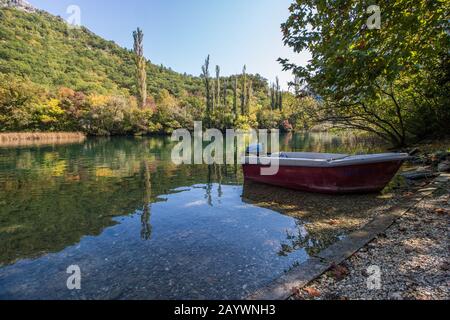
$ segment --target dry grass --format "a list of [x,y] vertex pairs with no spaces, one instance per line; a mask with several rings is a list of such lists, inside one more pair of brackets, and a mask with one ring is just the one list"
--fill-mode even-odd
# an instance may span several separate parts
[[80,132],[13,132],[9,133],[0,133],[0,147],[9,147],[24,146],[44,144],[56,144],[73,143],[82,142],[87,138],[84,134]]

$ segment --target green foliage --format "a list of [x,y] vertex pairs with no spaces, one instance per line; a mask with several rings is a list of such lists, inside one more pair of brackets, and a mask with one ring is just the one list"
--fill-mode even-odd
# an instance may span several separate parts
[[235,125],[236,129],[249,130],[258,126],[257,120],[255,115],[246,116],[248,115],[239,115],[236,120]]
[[247,74],[245,66],[242,75],[227,77],[220,76],[220,67],[216,66],[216,76],[211,79],[208,58],[199,77],[176,73],[163,66],[156,66],[143,58],[142,31],[138,30],[133,34],[135,42],[134,50],[128,50],[95,35],[85,28],[69,28],[63,20],[44,12],[27,13],[15,9],[1,8],[0,14],[0,131],[82,131],[92,135],[112,135],[160,133],[169,133],[178,128],[193,128],[194,121],[202,120],[211,127],[222,129],[235,127],[247,129],[251,127],[278,128],[294,111],[301,103],[290,94],[277,91],[277,106],[281,98],[290,99],[292,107],[285,112],[271,112],[268,81],[259,75]]
[[[102,39],[85,28],[78,29],[69,27],[62,19],[43,12],[33,13],[28,13],[13,9],[1,8],[0,13],[0,39],[5,45],[0,45],[0,72],[28,78],[33,82],[51,88],[63,86],[88,94],[92,93],[103,94],[137,94],[137,88],[135,84],[135,56],[134,52],[120,47],[113,42]],[[147,67],[148,87],[151,95],[156,95],[161,88],[169,89],[176,98],[184,90],[194,94],[201,91],[201,79],[181,75],[164,67],[154,65],[148,62]]]
[[308,50],[312,53],[313,58],[307,67],[297,66],[284,59],[280,60],[286,69],[293,70],[309,89],[324,100],[322,112],[318,120],[332,122],[339,127],[360,129],[375,133],[396,145],[404,145],[408,137],[420,137],[438,132],[449,132],[449,101],[448,62],[448,19],[449,5],[448,1],[404,0],[383,0],[377,2],[381,9],[381,29],[370,29],[365,25],[370,15],[365,12],[372,2],[355,0],[331,2],[323,0],[298,0],[290,6],[291,15],[282,27],[285,43],[290,46],[297,52]]

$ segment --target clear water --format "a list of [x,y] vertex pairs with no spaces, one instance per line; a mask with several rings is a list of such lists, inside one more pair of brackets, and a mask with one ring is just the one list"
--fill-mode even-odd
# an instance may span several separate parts
[[[245,202],[241,169],[237,166],[175,166],[170,162],[171,144],[167,138],[136,138],[90,139],[81,144],[16,148],[0,148],[0,299],[239,299],[271,281],[296,264],[308,258],[307,251],[301,248],[287,254],[281,248],[291,237],[304,238],[308,236],[302,221]],[[350,143],[334,136],[306,135],[299,134],[282,137],[283,150],[325,151],[332,152],[365,152],[369,146],[356,142]],[[69,275],[65,272],[70,265],[78,265],[81,270],[81,290],[68,290],[66,284]]]

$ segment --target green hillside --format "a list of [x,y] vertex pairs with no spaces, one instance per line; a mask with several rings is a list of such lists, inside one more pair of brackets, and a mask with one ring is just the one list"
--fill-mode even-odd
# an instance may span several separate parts
[[[270,88],[268,81],[259,75],[242,74],[229,77],[217,76],[216,66],[210,66],[206,76],[193,76],[177,73],[163,66],[156,66],[147,60],[146,65],[148,95],[143,107],[138,103],[136,57],[133,51],[123,48],[94,34],[86,28],[70,28],[63,19],[40,10],[25,8],[22,1],[13,3],[0,0],[0,132],[11,131],[82,131],[94,135],[169,133],[178,128],[192,128],[194,121],[202,120],[211,126],[222,129],[235,127],[244,128],[257,127],[290,129],[297,127],[303,128],[306,124],[305,113],[298,111],[298,101],[289,93],[283,93],[278,85]],[[208,77],[208,100],[205,81]],[[314,105],[314,101],[308,100],[305,105]],[[202,69],[199,64],[199,74]]]
[[[122,92],[135,94],[133,53],[117,45],[113,42],[105,40],[84,28],[69,28],[65,21],[42,11],[35,13],[29,13],[14,9],[3,8],[0,12],[0,42],[0,73],[29,77],[31,81],[50,87],[66,86],[78,91],[106,94]],[[156,95],[161,88],[165,88],[178,97],[183,89],[193,94],[202,89],[201,79],[182,75],[165,68],[148,63],[148,86],[151,94]]]

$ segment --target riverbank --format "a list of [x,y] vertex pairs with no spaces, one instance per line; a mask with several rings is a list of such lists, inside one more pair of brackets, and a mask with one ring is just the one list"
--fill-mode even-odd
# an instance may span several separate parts
[[[330,197],[312,194],[305,197],[300,193],[289,194],[289,190],[270,188],[263,196],[258,192],[259,197],[249,196],[254,202],[286,214],[301,217],[308,232],[322,235],[320,245],[309,251],[311,257],[307,262],[295,267],[277,280],[249,296],[250,299],[323,299],[448,299],[448,240],[450,184],[447,164],[450,159],[448,140],[428,145],[419,145],[412,151],[413,155],[399,174],[382,193],[377,195]],[[381,276],[381,290],[367,290],[367,280],[373,270],[368,267],[380,268]],[[299,248],[310,241],[306,239],[293,239],[293,248]],[[253,188],[248,188],[250,196]],[[405,277],[409,282],[405,286]],[[309,210],[312,205],[316,210]],[[412,215],[411,222],[407,218]]]
[[78,143],[83,142],[86,138],[86,134],[79,132],[11,132],[9,133],[0,133],[0,147],[14,147],[27,146],[39,144],[57,144],[74,143]]
[[[352,299],[389,299],[400,300],[405,299],[422,300],[439,299],[446,300],[450,298],[450,273],[448,248],[449,244],[448,240],[450,204],[450,182],[448,174],[444,174],[434,182],[432,186],[438,189],[401,217],[387,230],[348,259],[324,274],[304,287],[297,289],[293,298],[303,300]],[[367,284],[374,267],[380,271],[380,286],[370,289]]]

